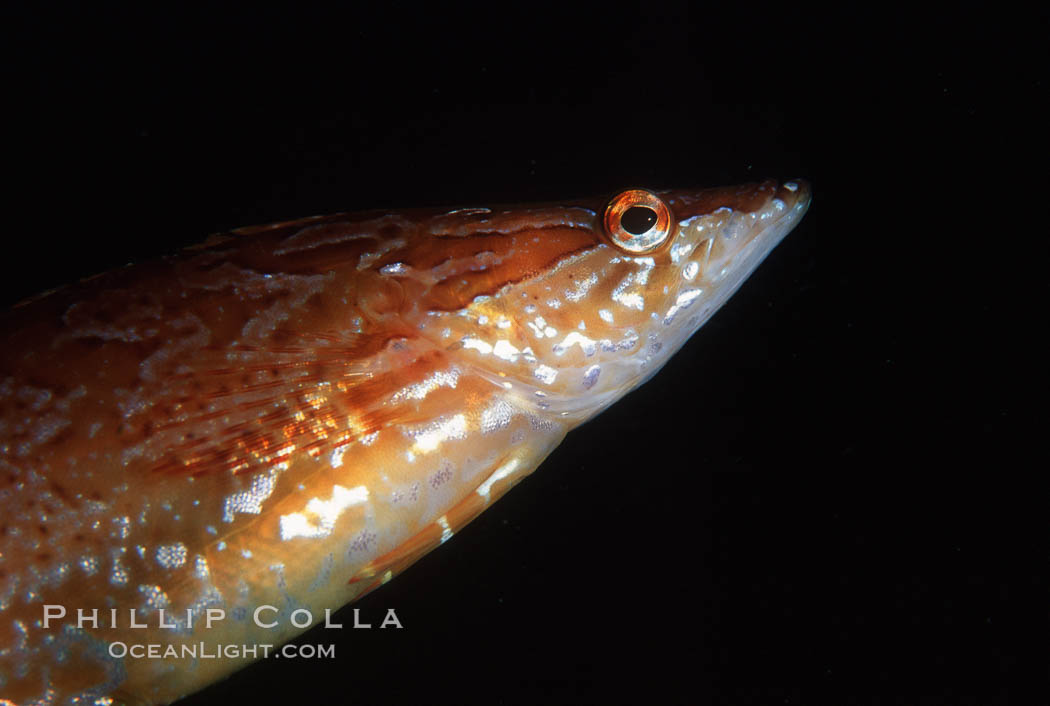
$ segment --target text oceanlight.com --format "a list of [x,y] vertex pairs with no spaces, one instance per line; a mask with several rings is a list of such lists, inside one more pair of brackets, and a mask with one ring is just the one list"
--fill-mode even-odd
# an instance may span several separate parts
[[247,658],[254,659],[276,657],[309,659],[318,658],[322,659],[335,657],[335,645],[286,644],[278,648],[271,644],[243,644],[209,645],[203,643],[174,645],[148,644],[129,644],[117,641],[109,644],[108,651],[111,657],[118,659],[129,657],[137,659],[234,659]]
[[[264,659],[272,656],[305,659],[335,657],[335,644],[287,644],[280,646],[265,643],[249,644],[225,644],[209,641],[166,643],[130,643],[118,640],[107,643],[107,651],[113,659]],[[165,609],[150,610],[146,616],[139,615],[135,609],[75,609],[75,620],[66,620],[63,624],[81,629],[177,630],[187,636],[194,628],[206,630],[227,619],[226,611],[220,608],[210,608],[200,612],[193,611],[165,613]],[[251,620],[257,628],[276,629],[284,622],[300,630],[314,624],[314,614],[304,607],[284,614],[273,605],[260,605],[251,613]],[[381,622],[362,619],[359,608],[353,608],[351,621],[345,625],[333,621],[330,608],[324,611],[323,625],[324,629],[370,629],[374,627],[399,629],[403,627],[394,609],[388,609]],[[46,629],[74,615],[62,605],[49,604],[44,606],[42,627]]]

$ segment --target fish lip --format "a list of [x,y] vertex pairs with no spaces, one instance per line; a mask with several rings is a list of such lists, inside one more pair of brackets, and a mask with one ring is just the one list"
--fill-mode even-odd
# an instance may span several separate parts
[[743,213],[754,217],[747,232],[726,236],[726,232],[711,232],[707,239],[721,240],[722,252],[709,260],[705,258],[700,274],[712,291],[709,309],[714,313],[742,285],[789,233],[793,231],[808,209],[812,198],[811,184],[803,178],[778,182],[761,206]]
[[740,243],[733,257],[742,256],[753,258],[757,255],[748,255],[747,251],[760,250],[756,261],[747,268],[748,272],[753,271],[762,261],[787,235],[793,231],[807,211],[812,200],[812,189],[809,180],[799,178],[780,182],[776,190],[767,203],[766,208],[774,206],[778,200],[783,204],[781,211],[768,220],[762,228],[755,231]]
[[812,188],[810,182],[805,179],[794,179],[781,182],[778,187],[774,198],[783,201],[785,205],[784,213],[775,218],[776,229],[779,236],[769,247],[772,248],[796,227],[799,222],[808,210],[812,200]]
[[811,184],[807,179],[797,178],[781,182],[778,186],[775,197],[784,201],[793,220],[800,219],[806,212],[812,200],[812,189]]
[[[750,266],[743,268],[749,273],[795,228],[808,209],[812,199],[812,189],[809,181],[804,179],[793,179],[779,182],[775,190],[762,207],[749,213],[768,212],[763,214],[761,227],[755,227],[749,235],[737,241],[728,254],[731,261],[740,258],[746,260],[756,259]],[[767,213],[774,209],[780,212]]]

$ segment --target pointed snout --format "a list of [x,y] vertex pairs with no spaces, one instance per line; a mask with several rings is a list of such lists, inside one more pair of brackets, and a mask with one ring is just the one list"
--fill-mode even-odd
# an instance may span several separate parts
[[811,199],[811,188],[809,182],[800,178],[781,182],[771,179],[737,186],[700,189],[678,189],[659,193],[670,207],[679,223],[701,216],[709,215],[721,209],[728,209],[733,212],[743,214],[765,211],[771,208],[777,208],[785,215],[789,214],[796,220],[803,215]]
[[808,209],[812,198],[811,185],[806,179],[794,179],[780,183],[776,191],[775,198],[779,199],[784,202],[788,216],[794,224],[803,216]]

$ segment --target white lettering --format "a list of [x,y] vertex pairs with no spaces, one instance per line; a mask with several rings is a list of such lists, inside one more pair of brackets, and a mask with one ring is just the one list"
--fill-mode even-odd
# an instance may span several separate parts
[[276,621],[269,623],[265,623],[261,622],[260,615],[263,610],[270,610],[277,614],[278,609],[271,605],[261,605],[255,609],[253,616],[253,620],[258,627],[265,628],[272,628],[276,627],[278,623]]
[[331,609],[325,609],[325,629],[334,628],[342,628],[343,626],[341,623],[337,624],[331,622]]
[[[312,622],[312,615],[309,610],[301,608],[293,611],[290,617],[291,623],[298,628],[304,628],[309,626]],[[301,624],[296,621],[296,615],[302,613],[306,615],[306,620]]]
[[210,608],[206,610],[206,628],[211,629],[213,621],[221,621],[225,619],[226,615],[225,610],[217,608]]
[[77,629],[83,629],[85,624],[86,623],[90,622],[90,626],[96,630],[98,627],[98,609],[90,609],[91,616],[87,618],[85,609],[81,609],[77,608]]
[[400,629],[403,627],[397,616],[394,608],[388,609],[386,617],[381,625],[381,629],[386,627],[389,625],[393,625]]
[[136,623],[136,610],[133,608],[129,609],[130,619],[129,627],[133,629],[143,629],[148,626],[144,623]]
[[158,627],[161,629],[174,629],[178,626],[176,623],[165,623],[165,612],[163,608],[159,609]]
[[358,607],[353,609],[354,617],[354,628],[371,628],[371,624],[359,622],[359,611]]
[[[49,622],[51,618],[60,619],[66,615],[66,610],[64,606],[51,604],[44,605],[43,629],[49,628]],[[54,609],[58,609],[56,613]]]

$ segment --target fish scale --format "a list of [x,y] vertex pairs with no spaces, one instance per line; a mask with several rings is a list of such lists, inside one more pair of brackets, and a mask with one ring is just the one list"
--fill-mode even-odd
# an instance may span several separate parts
[[[289,620],[294,610],[308,609],[314,620],[385,582],[455,532],[537,467],[571,429],[593,417],[653,374],[709,318],[802,216],[810,200],[806,183],[767,181],[738,187],[620,194],[648,194],[663,216],[634,250],[624,246],[635,234],[610,231],[605,199],[538,205],[331,215],[233,231],[169,257],[109,272],[23,302],[0,318],[0,697],[19,703],[170,703],[249,663],[253,657],[146,659],[114,655],[113,645],[152,644],[179,652],[235,644],[280,644],[304,630]],[[62,606],[65,614],[45,621],[45,606]],[[255,619],[257,608],[266,607],[274,627]],[[78,609],[99,616],[97,625],[79,619]]]

